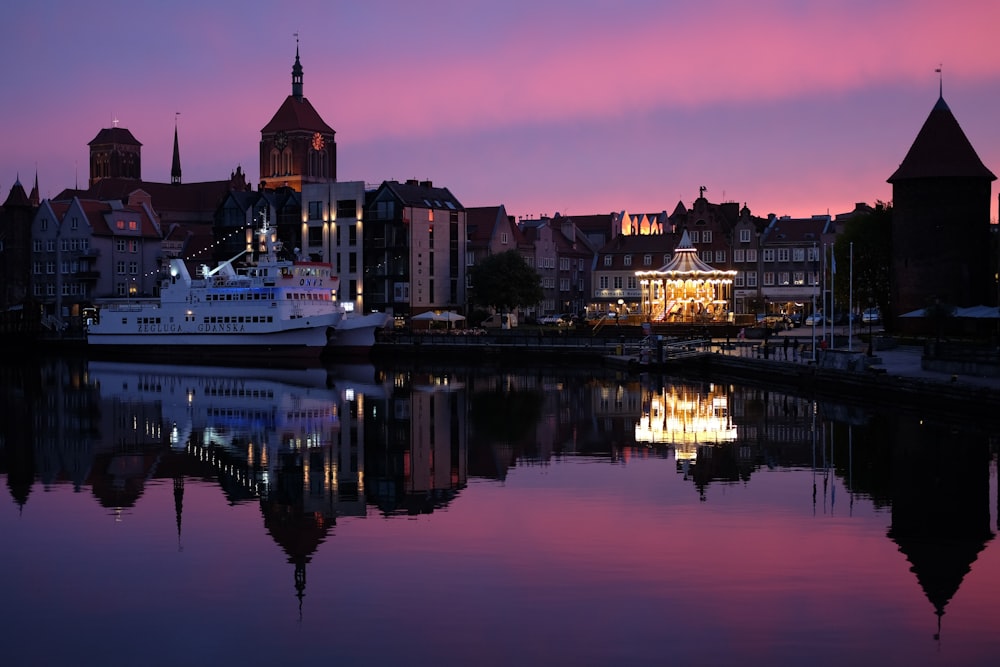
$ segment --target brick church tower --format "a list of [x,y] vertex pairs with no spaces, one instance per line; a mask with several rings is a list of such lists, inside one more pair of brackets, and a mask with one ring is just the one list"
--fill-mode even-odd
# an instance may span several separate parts
[[298,192],[302,192],[302,185],[308,183],[321,183],[336,180],[336,154],[335,131],[326,124],[303,94],[303,72],[297,45],[295,59],[292,71],[292,94],[287,97],[269,122],[261,129],[260,154],[260,183],[262,188],[271,189],[287,186]]
[[937,101],[901,164],[888,180],[893,191],[892,234],[892,282],[891,309],[894,316],[925,308],[936,301],[958,307],[997,303],[990,250],[990,223],[991,183],[997,178],[982,162],[942,97]]

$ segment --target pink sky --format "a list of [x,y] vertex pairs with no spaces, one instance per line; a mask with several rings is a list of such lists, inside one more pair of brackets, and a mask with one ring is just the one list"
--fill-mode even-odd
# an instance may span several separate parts
[[[42,0],[8,6],[0,32],[5,130],[0,141],[0,194],[4,199],[17,176],[29,188],[37,168],[42,197],[87,181],[89,140],[116,118],[143,143],[143,177],[169,182],[174,121],[178,118],[183,181],[221,180],[240,164],[252,183],[258,182],[258,134],[291,90],[291,70],[298,31],[306,97],[337,133],[340,180],[430,179],[449,188],[467,207],[501,204],[516,215],[670,211],[680,200],[689,206],[703,185],[710,200],[746,203],[755,214],[806,215],[849,211],[859,201],[891,200],[887,178],[899,164],[937,99],[941,65],[945,99],[988,169],[1000,174],[1000,50],[995,37],[1000,5],[978,1],[885,0],[807,1],[522,0],[488,3],[465,0],[330,2],[308,0],[286,10],[255,0],[200,3],[182,0],[153,7],[122,1],[77,2]],[[990,216],[997,215],[994,187]]]

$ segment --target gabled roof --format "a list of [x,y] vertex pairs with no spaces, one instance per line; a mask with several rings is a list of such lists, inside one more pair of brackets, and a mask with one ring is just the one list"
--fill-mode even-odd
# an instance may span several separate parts
[[888,179],[889,183],[913,179],[936,178],[967,178],[995,180],[996,176],[983,164],[943,98],[939,98],[899,167]]
[[335,134],[334,130],[326,124],[305,96],[298,98],[293,95],[289,95],[282,104],[269,122],[261,129],[261,133],[270,133],[282,130],[287,131],[305,130],[305,131]]
[[396,181],[385,181],[379,189],[380,192],[386,190],[390,192],[405,206],[417,208],[463,210],[465,209],[447,188],[436,187],[429,181],[418,181],[412,180],[405,183],[400,183]]
[[53,198],[57,200],[71,199],[76,196],[82,199],[94,199],[106,201],[113,199],[127,201],[130,194],[137,190],[142,190],[149,194],[154,208],[157,212],[172,211],[214,211],[231,190],[232,180],[202,182],[198,183],[160,183],[122,178],[103,178],[86,190],[66,189]]
[[824,235],[831,234],[834,230],[830,216],[822,215],[809,218],[794,218],[782,217],[773,219],[764,232],[763,244],[797,244],[822,243]]

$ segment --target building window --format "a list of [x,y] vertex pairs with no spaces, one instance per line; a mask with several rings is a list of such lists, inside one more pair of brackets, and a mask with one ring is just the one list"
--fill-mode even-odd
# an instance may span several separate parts
[[751,240],[751,229],[741,229],[739,232],[739,241],[742,243],[749,243]]
[[55,261],[50,261],[46,263],[46,274],[51,275],[55,274]]
[[715,263],[726,263],[726,251],[722,250],[716,250],[715,253]]
[[138,222],[133,220],[128,222],[128,229],[131,231],[137,231],[138,227]]
[[702,233],[702,243],[711,243],[713,238],[713,234],[711,230],[703,230]]
[[643,258],[643,265],[646,266],[650,266],[652,263],[652,255],[646,254]]
[[613,257],[610,255],[606,255],[604,258],[604,266],[609,267],[613,265]]
[[322,217],[322,211],[323,205],[322,201],[308,201],[308,220],[320,220]]
[[[348,246],[357,246],[357,224],[353,224],[348,227]],[[433,245],[433,231],[431,231],[431,245]]]
[[119,238],[115,240],[115,244],[116,252],[125,252],[127,246],[126,239]]
[[43,231],[47,231],[48,225],[48,223],[47,218],[42,218],[40,222],[40,230]]
[[762,254],[762,261],[766,263],[769,262],[774,262],[775,258],[775,251],[772,247],[771,249],[763,249]]
[[798,272],[794,272],[793,276],[793,280],[794,284],[800,286],[805,284],[805,273],[800,271]]
[[598,283],[600,288],[598,289],[607,290],[609,286],[609,281],[608,276],[603,275],[599,277]]
[[763,272],[763,286],[773,286],[774,284],[775,275],[774,272]]
[[120,275],[124,275],[126,272],[126,265],[124,261],[117,261],[116,264],[116,274]]
[[308,229],[308,246],[321,246],[323,239],[323,230],[322,226],[310,226]]
[[701,259],[707,263],[711,263],[713,260],[713,252],[710,250],[706,250],[701,253]]
[[815,246],[813,247],[807,248],[807,261],[818,261],[818,250]]
[[570,290],[570,282],[568,278],[560,278],[560,291],[567,292]]
[[631,266],[632,262],[632,256],[630,255],[625,255],[624,258],[624,266]]
[[734,278],[734,287],[744,287],[744,276],[743,272],[738,272]]
[[355,200],[351,199],[346,199],[344,200],[337,200],[337,206],[336,215],[337,219],[357,219],[357,204]]
[[700,242],[700,232],[696,230],[689,232],[689,237],[691,244],[695,244]]
[[70,225],[71,230],[77,230],[79,226],[79,222],[77,216],[76,218],[75,216],[71,218],[71,227]]
[[744,262],[745,256],[745,251],[742,249],[734,249],[733,260],[736,263],[740,263]]
[[116,295],[119,297],[123,297],[127,296],[126,284],[124,282],[116,283]]
[[792,248],[792,260],[796,262],[801,262],[805,260],[805,248]]
[[508,244],[508,235],[505,231],[500,234],[500,242],[503,246]]
[[778,277],[778,285],[790,285],[790,276],[789,272],[779,272]]
[[129,262],[129,274],[132,275],[137,275],[138,273],[138,263],[134,261],[130,261],[132,262]]
[[786,248],[778,248],[777,251],[777,261],[786,263],[790,261],[790,249]]
[[626,279],[626,289],[634,290],[638,288],[637,282],[637,278],[633,275],[629,275]]
[[623,283],[622,276],[613,276],[613,289],[619,290],[623,288]]
[[138,249],[139,243],[137,239],[131,239],[128,243],[128,248],[130,253],[137,253]]
[[753,248],[750,249],[747,249],[746,254],[746,261],[752,263],[757,263],[757,250]]
[[746,273],[746,287],[757,287],[757,271],[751,271]]
[[55,250],[55,242],[53,239],[50,239],[46,240],[46,251],[49,252],[54,252]]
[[35,239],[32,244],[34,253],[35,252],[42,252],[43,246],[42,241],[39,239]]

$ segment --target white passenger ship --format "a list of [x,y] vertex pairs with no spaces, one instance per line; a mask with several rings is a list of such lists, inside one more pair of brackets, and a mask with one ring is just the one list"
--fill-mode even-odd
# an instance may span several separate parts
[[171,259],[168,276],[162,281],[159,298],[109,302],[99,305],[97,314],[88,324],[87,345],[133,348],[141,345],[144,352],[164,347],[178,352],[200,350],[215,354],[248,354],[259,356],[262,352],[319,355],[325,350],[358,352],[370,349],[374,343],[375,330],[388,323],[388,316],[382,313],[362,315],[347,311],[337,299],[339,280],[329,263],[281,259],[278,255],[281,249],[274,230],[266,227],[260,231],[255,255],[239,270],[234,264],[247,250],[213,268],[203,265],[199,276],[192,277],[183,259]]

